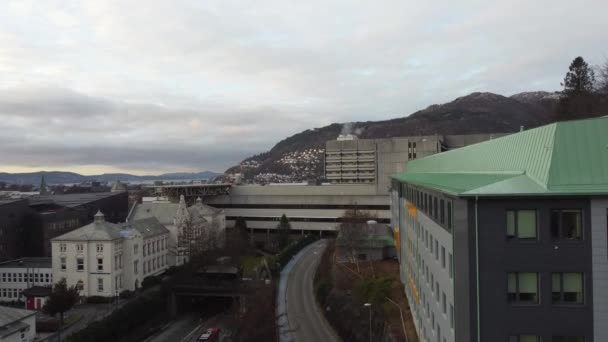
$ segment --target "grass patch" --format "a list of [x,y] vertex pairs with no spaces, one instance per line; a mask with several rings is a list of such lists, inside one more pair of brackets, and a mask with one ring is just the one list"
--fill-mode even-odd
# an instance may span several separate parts
[[243,276],[251,278],[255,276],[255,268],[262,264],[261,263],[264,257],[260,256],[246,256],[241,259],[241,264],[243,271]]

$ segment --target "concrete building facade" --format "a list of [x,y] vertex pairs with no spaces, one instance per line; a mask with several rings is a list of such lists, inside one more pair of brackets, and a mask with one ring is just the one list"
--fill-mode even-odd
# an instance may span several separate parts
[[24,299],[22,292],[27,289],[36,286],[52,286],[53,282],[53,277],[51,265],[51,258],[22,258],[0,263],[0,301],[7,302],[22,300]]
[[608,222],[608,134],[608,117],[557,123],[410,162],[405,172],[394,176],[392,215],[398,218],[396,228],[399,241],[400,277],[404,284],[420,341],[461,342],[480,341],[589,342],[606,340],[608,331],[608,303],[606,299],[608,266],[607,240]]
[[136,221],[130,224],[116,224],[106,221],[102,213],[98,211],[93,222],[75,230],[52,239],[52,266],[53,278],[55,282],[65,277],[68,286],[76,286],[80,291],[80,295],[85,297],[92,296],[113,297],[125,290],[134,290],[141,286],[141,282],[147,276],[159,274],[168,268],[168,245],[169,231],[155,220],[148,220]]
[[391,175],[404,172],[408,161],[420,158],[502,136],[506,134],[474,134],[470,135],[443,135],[399,137],[380,139],[359,139],[351,135],[346,139],[342,139],[327,141],[325,147],[325,177],[331,184],[375,184],[378,194],[388,194],[391,186]]

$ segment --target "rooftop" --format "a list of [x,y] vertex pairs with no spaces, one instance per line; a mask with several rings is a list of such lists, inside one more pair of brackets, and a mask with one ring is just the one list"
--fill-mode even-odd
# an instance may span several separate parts
[[122,192],[102,192],[96,193],[95,192],[91,193],[65,194],[57,195],[43,195],[33,196],[29,197],[30,205],[51,204],[56,204],[67,207],[72,208],[76,207],[96,201],[102,199],[123,194]]
[[394,175],[394,179],[459,196],[502,196],[515,194],[522,195],[569,195],[608,194],[608,123],[608,116],[590,119],[555,123],[477,144],[415,160],[409,162],[405,173]]
[[112,223],[105,221],[104,215],[99,211],[95,216],[94,221],[91,223],[67,233],[56,237],[51,240],[56,241],[110,241],[123,238],[121,231],[125,228],[121,225]]
[[20,321],[28,317],[36,314],[36,312],[22,309],[12,308],[13,307],[0,306],[0,338],[4,337],[13,333],[27,326],[28,325]]
[[0,268],[51,268],[51,257],[26,257],[18,259],[2,262],[0,264]]
[[129,223],[130,227],[135,229],[141,233],[144,238],[150,237],[163,234],[168,234],[169,230],[163,225],[159,222],[157,218],[153,217],[143,219],[135,220]]

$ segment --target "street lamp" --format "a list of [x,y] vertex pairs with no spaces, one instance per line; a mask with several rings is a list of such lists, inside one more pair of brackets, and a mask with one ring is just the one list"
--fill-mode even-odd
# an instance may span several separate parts
[[369,338],[370,342],[372,342],[372,315],[371,311],[372,305],[371,303],[365,303],[364,306],[369,308]]

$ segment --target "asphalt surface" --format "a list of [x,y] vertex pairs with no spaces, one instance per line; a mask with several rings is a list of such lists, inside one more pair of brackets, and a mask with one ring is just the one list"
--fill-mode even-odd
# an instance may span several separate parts
[[199,326],[200,321],[197,314],[189,314],[183,316],[179,318],[168,327],[159,334],[148,340],[150,342],[179,342],[183,340],[188,334]]
[[281,275],[282,281],[286,279],[285,298],[286,305],[285,306],[289,328],[289,332],[281,334],[281,341],[295,340],[297,342],[323,342],[340,341],[335,332],[326,320],[317,303],[313,289],[313,281],[316,270],[322,254],[327,244],[327,240],[321,240],[311,245],[294,257],[292,265],[288,265]]

